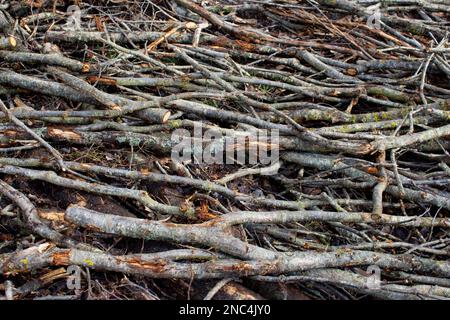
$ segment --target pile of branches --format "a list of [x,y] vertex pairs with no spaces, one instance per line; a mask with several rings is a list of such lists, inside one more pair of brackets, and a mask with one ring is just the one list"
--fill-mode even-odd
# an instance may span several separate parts
[[[0,2],[0,299],[358,299],[450,299],[450,187],[450,80],[450,7],[447,0],[312,0],[247,1],[231,0],[197,2],[193,0],[153,1],[95,1],[20,0]],[[203,129],[237,139],[231,150],[248,152],[256,146],[239,138],[253,132],[275,131],[280,134],[265,145],[277,161],[255,164],[234,160],[225,164],[207,163],[196,158],[179,161],[172,155],[177,143],[174,132],[192,133],[200,124]],[[226,143],[220,139],[201,139],[200,150]]]

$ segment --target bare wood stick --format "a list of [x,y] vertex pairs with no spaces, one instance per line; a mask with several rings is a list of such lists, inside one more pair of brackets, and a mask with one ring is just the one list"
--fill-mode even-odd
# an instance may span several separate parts
[[14,124],[18,126],[22,129],[24,130],[35,139],[43,146],[54,156],[62,170],[67,170],[65,166],[64,161],[60,153],[49,144],[41,137],[32,130],[27,127],[21,120],[17,119],[5,105],[1,99],[0,100],[0,107],[3,111]]
[[443,137],[450,136],[450,124],[438,128],[435,128],[424,131],[417,133],[395,137],[388,137],[372,142],[372,149],[382,151],[386,150],[405,147],[413,144],[426,142],[426,141]]
[[16,48],[17,44],[17,42],[15,38],[10,36],[8,37],[0,37],[0,49],[3,50],[10,50]]
[[18,174],[33,179],[37,179],[51,183],[56,185],[94,193],[127,198],[134,199],[150,209],[166,214],[186,216],[186,217],[195,218],[195,213],[191,207],[183,208],[163,204],[152,199],[146,191],[129,189],[97,184],[61,177],[52,171],[41,171],[8,166],[0,167],[0,172],[16,175]]
[[[382,202],[383,198],[383,193],[385,190],[388,184],[388,180],[387,178],[386,171],[383,165],[381,165],[380,169],[379,170],[379,182],[374,188],[372,196],[373,204],[373,208],[372,213],[376,215],[381,214],[382,214],[383,210],[383,206]],[[381,164],[385,162],[386,156],[385,158],[385,153],[383,150],[378,157],[378,162],[381,163]]]
[[16,204],[21,210],[23,214],[25,220],[30,229],[38,235],[44,238],[52,241],[60,245],[67,247],[89,248],[91,246],[76,243],[75,241],[64,236],[58,232],[52,229],[42,222],[39,216],[35,207],[31,202],[25,195],[18,191],[2,180],[0,180],[0,193],[8,198]]
[[83,63],[73,59],[67,58],[58,53],[43,54],[28,52],[23,52],[15,51],[15,52],[0,50],[0,57],[6,61],[11,62],[20,62],[33,64],[54,65],[64,67],[74,71],[81,72],[85,73],[90,71],[91,67],[88,63]]

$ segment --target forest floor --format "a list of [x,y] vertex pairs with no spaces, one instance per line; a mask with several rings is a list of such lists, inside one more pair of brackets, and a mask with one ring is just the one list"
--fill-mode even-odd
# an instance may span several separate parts
[[94,1],[20,0],[0,2],[0,300],[39,299],[300,299],[450,299],[450,18],[449,0],[225,0],[221,1],[167,0],[142,1],[110,0]]

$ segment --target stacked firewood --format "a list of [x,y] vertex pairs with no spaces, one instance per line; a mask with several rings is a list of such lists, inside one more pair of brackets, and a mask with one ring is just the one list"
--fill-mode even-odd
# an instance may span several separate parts
[[224,299],[352,299],[364,297],[387,299],[450,299],[450,59],[450,6],[446,0],[312,0],[248,1],[230,0],[202,2],[191,0],[157,1],[18,1],[0,3],[0,254],[0,299]]

